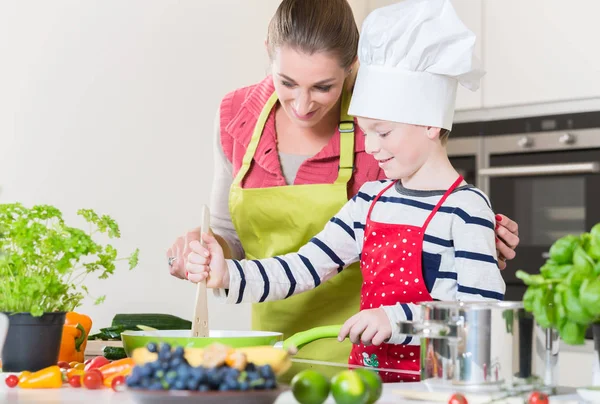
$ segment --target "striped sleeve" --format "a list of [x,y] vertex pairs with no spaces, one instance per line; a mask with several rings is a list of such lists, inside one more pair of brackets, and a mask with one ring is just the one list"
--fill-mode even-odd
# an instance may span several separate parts
[[226,260],[230,277],[229,291],[225,301],[234,304],[250,302],[256,303],[284,299],[293,295],[313,289],[337,274],[347,266],[359,260],[359,252],[353,227],[356,204],[354,200],[350,200],[342,208],[326,225],[324,229],[312,239],[297,252],[265,259],[255,260]]
[[387,342],[391,344],[413,345],[420,346],[420,337],[401,334],[399,331],[398,323],[402,321],[419,321],[421,318],[421,308],[418,304],[408,303],[398,303],[393,306],[382,306],[382,308],[386,314],[390,322],[392,333],[391,337]]
[[[505,291],[505,284],[497,264],[497,254],[495,242],[495,233],[494,226],[495,220],[493,211],[486,206],[473,213],[469,213],[474,220],[462,220],[456,217],[452,224],[452,236],[454,240],[455,256],[455,269],[457,276],[457,289],[456,300],[467,301],[496,300],[503,300]],[[482,226],[483,221],[491,224],[488,226]]]

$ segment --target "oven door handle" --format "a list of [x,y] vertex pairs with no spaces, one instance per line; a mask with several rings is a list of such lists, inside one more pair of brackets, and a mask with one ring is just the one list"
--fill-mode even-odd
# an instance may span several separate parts
[[597,162],[586,162],[584,163],[556,164],[548,165],[534,165],[520,166],[494,167],[482,168],[478,170],[478,175],[482,176],[491,177],[528,176],[558,175],[569,174],[575,174],[596,173],[600,173],[600,164]]

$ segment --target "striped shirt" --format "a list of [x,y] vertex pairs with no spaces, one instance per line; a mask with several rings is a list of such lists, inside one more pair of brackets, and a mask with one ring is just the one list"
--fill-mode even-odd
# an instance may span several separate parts
[[[495,241],[495,218],[488,198],[482,191],[470,185],[465,185],[456,189],[446,200],[429,224],[424,235],[423,252],[423,277],[431,297],[436,300],[462,301],[503,300],[505,284],[498,268]],[[349,265],[360,260],[367,214],[373,200],[391,181],[367,182],[359,191],[327,224],[324,229],[297,252],[262,260],[227,260],[230,279],[229,291],[225,300],[230,303],[259,302],[278,300],[312,289],[336,275]],[[418,191],[405,188],[398,182],[381,196],[371,212],[371,220],[383,223],[422,226],[429,215],[446,191]],[[409,339],[399,334],[395,324],[399,321],[421,318],[418,304],[399,304],[383,307],[392,325],[393,334],[388,342],[398,344],[410,340],[412,344],[419,344],[418,338]],[[399,284],[399,291],[404,286]]]

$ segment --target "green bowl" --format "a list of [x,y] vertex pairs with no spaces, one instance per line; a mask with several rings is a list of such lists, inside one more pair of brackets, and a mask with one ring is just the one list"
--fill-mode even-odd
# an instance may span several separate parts
[[148,343],[168,343],[174,346],[181,346],[185,348],[201,348],[217,342],[236,348],[255,346],[273,346],[278,342],[283,341],[283,334],[276,332],[250,331],[240,331],[210,330],[210,337],[190,337],[191,330],[158,330],[156,331],[126,331],[121,333],[121,336],[126,354],[131,357],[133,350],[137,348],[146,347]]

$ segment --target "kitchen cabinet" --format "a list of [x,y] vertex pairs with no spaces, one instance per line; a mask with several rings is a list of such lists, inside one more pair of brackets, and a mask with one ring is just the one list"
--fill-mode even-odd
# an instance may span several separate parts
[[[482,0],[452,0],[452,3],[459,17],[468,28],[474,32],[477,37],[475,47],[475,57],[482,61]],[[459,85],[457,91],[456,110],[476,109],[481,108],[483,104],[482,93],[483,93],[481,88],[474,92],[467,89]],[[368,0],[368,9],[365,16],[371,11],[377,8],[393,4],[398,2],[398,0]]]
[[483,106],[487,108],[493,107],[600,97],[600,54],[597,43],[600,33],[600,26],[597,22],[597,17],[600,13],[600,3],[596,0],[578,0],[571,2],[555,0],[483,0],[483,41],[484,65],[487,72],[483,82]]

